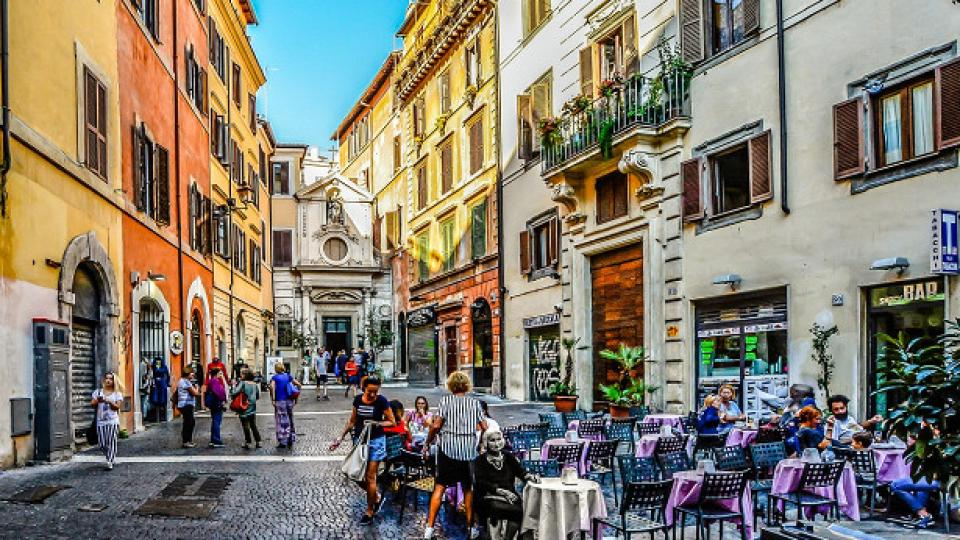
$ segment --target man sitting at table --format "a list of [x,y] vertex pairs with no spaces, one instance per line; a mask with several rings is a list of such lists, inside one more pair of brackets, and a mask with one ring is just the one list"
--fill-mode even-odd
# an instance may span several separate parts
[[848,408],[849,398],[839,394],[828,397],[827,406],[833,414],[827,420],[827,426],[828,436],[832,441],[834,445],[845,446],[850,445],[854,434],[864,430],[872,430],[876,424],[882,422],[882,417],[877,415],[861,423],[857,422],[854,416],[849,413]]
[[510,453],[503,451],[506,443],[503,434],[498,430],[488,430],[483,433],[481,441],[481,453],[476,459],[474,467],[476,498],[478,515],[481,522],[487,519],[498,522],[495,531],[489,531],[492,537],[511,539],[518,533],[523,517],[521,500],[515,489],[516,480],[521,480],[535,483],[539,483],[539,477],[526,471],[518,459]]

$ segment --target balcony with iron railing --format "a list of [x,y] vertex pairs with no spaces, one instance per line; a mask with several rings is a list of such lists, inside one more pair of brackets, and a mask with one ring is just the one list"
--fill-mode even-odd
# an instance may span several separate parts
[[613,158],[613,146],[633,134],[645,131],[652,137],[666,132],[672,123],[689,117],[689,73],[682,70],[671,70],[660,76],[634,76],[624,81],[604,81],[601,85],[601,96],[591,101],[579,98],[580,104],[572,102],[565,106],[565,111],[558,119],[542,122],[539,127],[543,176],[549,176],[579,161],[592,158],[597,152],[602,160]]

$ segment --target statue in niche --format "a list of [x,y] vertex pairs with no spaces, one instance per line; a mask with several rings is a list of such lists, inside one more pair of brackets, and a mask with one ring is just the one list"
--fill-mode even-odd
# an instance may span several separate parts
[[344,220],[343,215],[343,200],[339,193],[335,193],[329,201],[327,211],[328,223],[333,224],[343,224]]

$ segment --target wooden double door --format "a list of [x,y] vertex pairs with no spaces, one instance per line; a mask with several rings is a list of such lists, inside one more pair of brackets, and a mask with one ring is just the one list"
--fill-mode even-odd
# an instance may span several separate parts
[[607,349],[616,350],[621,343],[634,347],[644,345],[643,325],[644,321],[643,271],[642,245],[637,244],[593,256],[591,260],[591,276],[592,292],[591,296],[594,361],[594,400],[603,401],[597,385],[615,382],[618,375],[614,363],[600,357],[600,351]]

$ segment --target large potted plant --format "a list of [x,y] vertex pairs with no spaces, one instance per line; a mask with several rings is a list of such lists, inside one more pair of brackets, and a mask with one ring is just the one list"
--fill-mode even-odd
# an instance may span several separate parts
[[573,350],[581,338],[572,338],[566,337],[560,341],[566,353],[566,360],[563,377],[549,387],[549,393],[553,397],[555,409],[559,412],[573,412],[576,408],[578,397],[577,386],[572,382],[573,376]]
[[622,342],[616,351],[607,349],[601,351],[600,356],[605,359],[616,363],[614,370],[617,374],[617,382],[609,385],[600,384],[599,388],[608,402],[611,417],[629,417],[631,407],[643,404],[646,391],[645,384],[639,376],[645,356],[645,351],[643,347],[630,347]]
[[960,319],[947,323],[947,331],[935,342],[921,338],[909,339],[901,333],[897,338],[881,334],[880,338],[884,343],[880,361],[882,382],[875,394],[886,394],[889,414],[884,429],[909,443],[905,456],[910,459],[912,479],[938,480],[942,491],[956,491],[960,474],[960,416],[957,411],[960,404],[960,345]]

